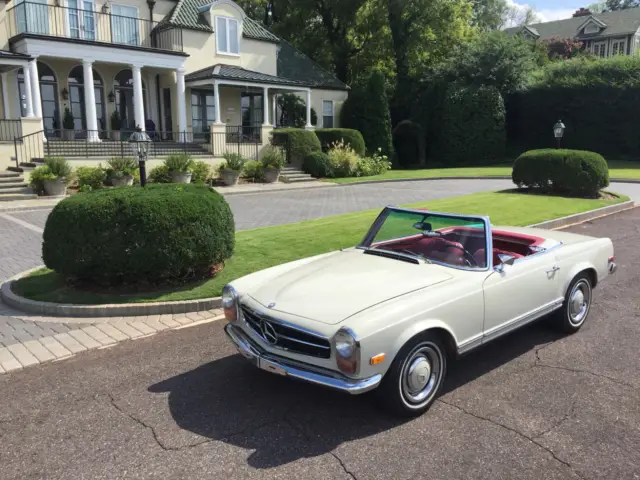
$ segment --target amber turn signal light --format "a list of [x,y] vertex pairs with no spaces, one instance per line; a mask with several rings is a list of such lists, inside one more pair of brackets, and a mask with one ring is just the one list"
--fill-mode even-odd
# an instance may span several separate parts
[[385,354],[383,353],[381,353],[371,357],[370,362],[371,365],[375,365],[379,364],[383,362],[385,358]]

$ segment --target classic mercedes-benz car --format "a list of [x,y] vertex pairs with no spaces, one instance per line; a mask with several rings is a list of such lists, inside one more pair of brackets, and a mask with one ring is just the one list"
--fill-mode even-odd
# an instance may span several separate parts
[[411,416],[425,412],[439,394],[450,360],[545,315],[567,333],[578,332],[589,314],[594,286],[616,270],[612,240],[543,229],[492,226],[488,217],[450,214],[390,207],[381,212],[359,245],[266,269],[238,279],[225,286],[222,301],[227,321],[225,332],[243,356],[263,370],[355,394],[377,389],[378,397],[395,413]]

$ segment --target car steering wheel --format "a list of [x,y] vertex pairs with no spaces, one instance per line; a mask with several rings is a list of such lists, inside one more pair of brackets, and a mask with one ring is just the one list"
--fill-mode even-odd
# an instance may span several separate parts
[[478,263],[471,253],[465,248],[461,245],[461,251],[462,249],[464,256],[463,254],[464,259],[468,264],[468,266],[473,267],[479,267]]

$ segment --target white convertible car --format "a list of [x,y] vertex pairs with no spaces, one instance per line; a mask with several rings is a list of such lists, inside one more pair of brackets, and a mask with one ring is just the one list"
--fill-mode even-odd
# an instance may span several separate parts
[[418,415],[429,408],[442,386],[450,360],[550,313],[557,326],[570,333],[578,331],[589,314],[593,288],[616,269],[611,239],[541,229],[491,226],[489,217],[458,215],[389,207],[383,210],[358,246],[273,267],[235,280],[224,288],[222,300],[227,321],[225,332],[243,356],[263,370],[355,394],[377,389],[378,396],[392,411],[404,415]]

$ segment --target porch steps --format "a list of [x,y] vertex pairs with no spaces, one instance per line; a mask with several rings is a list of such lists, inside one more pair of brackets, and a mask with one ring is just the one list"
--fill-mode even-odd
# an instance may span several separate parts
[[0,172],[0,202],[6,201],[21,200],[36,199],[39,197],[32,192],[28,185],[21,174],[7,171],[8,172]]
[[311,176],[312,175],[307,174],[295,167],[286,167],[281,171],[280,178],[284,183],[299,183],[304,182],[315,181],[316,179]]

